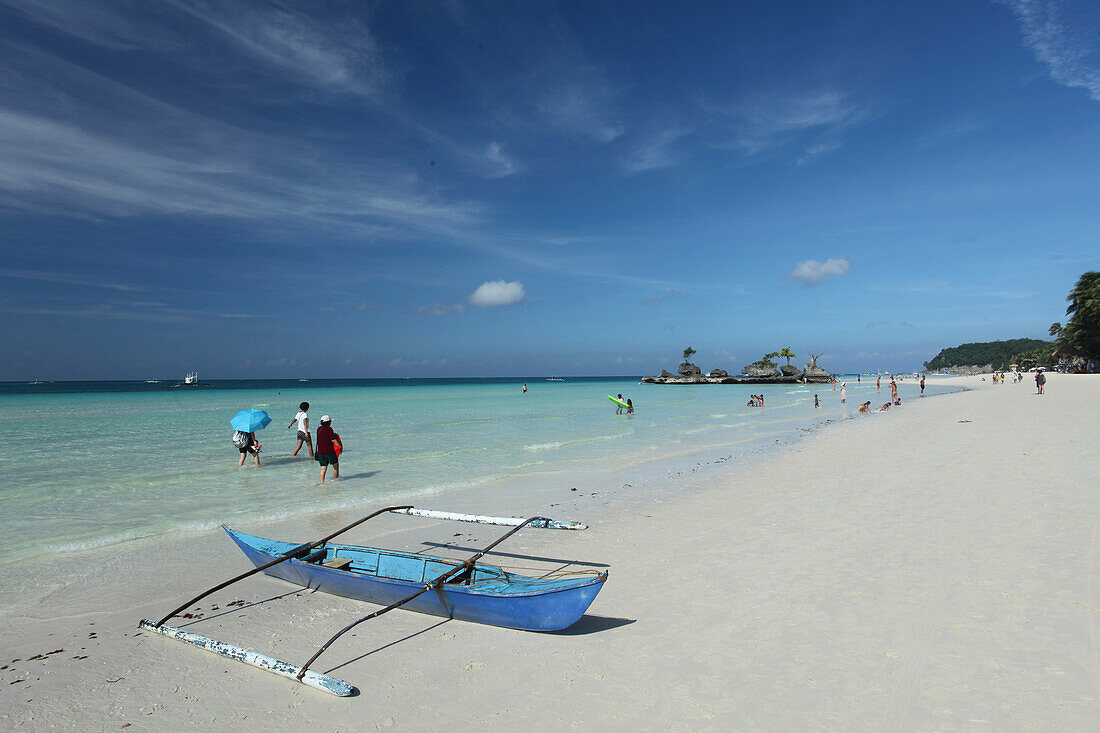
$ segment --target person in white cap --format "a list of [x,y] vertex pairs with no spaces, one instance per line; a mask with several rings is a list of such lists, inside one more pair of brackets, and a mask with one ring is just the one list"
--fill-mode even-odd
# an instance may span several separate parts
[[339,469],[338,446],[342,451],[342,445],[339,437],[333,430],[331,426],[332,418],[328,415],[322,415],[320,426],[316,432],[316,443],[315,458],[320,464],[320,482],[324,483],[329,465],[333,467],[333,479],[339,478]]

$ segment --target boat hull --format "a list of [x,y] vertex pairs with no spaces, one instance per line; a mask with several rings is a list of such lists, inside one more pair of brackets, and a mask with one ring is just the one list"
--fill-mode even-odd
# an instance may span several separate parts
[[[551,631],[565,629],[579,621],[595,598],[607,577],[606,572],[575,578],[546,580],[510,574],[495,568],[484,571],[478,566],[479,582],[469,585],[446,583],[425,592],[402,607],[408,610],[455,619],[524,630]],[[273,566],[263,572],[293,584],[345,597],[382,605],[395,603],[424,588],[424,584],[455,568],[457,563],[439,558],[370,548],[327,543],[324,547],[330,556],[349,557],[357,559],[350,569],[337,569],[296,559],[288,560]],[[225,528],[230,536],[251,562],[258,567],[299,545],[257,537]]]

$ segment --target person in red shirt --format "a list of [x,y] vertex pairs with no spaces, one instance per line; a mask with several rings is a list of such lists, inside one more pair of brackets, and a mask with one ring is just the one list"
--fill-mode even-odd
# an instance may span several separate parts
[[333,467],[333,479],[339,479],[339,464],[337,446],[342,450],[342,446],[339,436],[333,431],[331,424],[332,418],[328,415],[322,415],[320,427],[316,431],[316,443],[315,456],[320,465],[320,482],[324,484],[329,464]]

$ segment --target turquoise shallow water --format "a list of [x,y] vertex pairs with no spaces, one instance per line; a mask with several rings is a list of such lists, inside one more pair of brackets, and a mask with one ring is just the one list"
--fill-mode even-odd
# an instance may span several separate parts
[[[873,380],[849,386],[846,406],[830,386],[640,386],[636,379],[528,380],[529,393],[521,393],[522,380],[447,380],[367,383],[222,383],[210,390],[103,391],[103,387],[0,395],[0,405],[7,420],[7,450],[0,454],[0,563],[43,553],[85,549],[163,533],[207,529],[223,522],[237,524],[351,506],[414,499],[447,490],[524,491],[524,486],[560,482],[564,487],[636,466],[659,466],[714,448],[726,452],[791,435],[815,422],[851,414],[865,398],[878,405],[889,397],[887,387],[876,396]],[[303,452],[291,459],[296,433],[286,428],[302,400],[310,401],[311,428],[328,412],[345,445],[341,480],[319,485],[317,465]],[[263,468],[237,467],[228,419],[247,406],[270,412],[272,424],[260,434]],[[631,396],[637,408],[636,415],[617,415],[607,393]],[[765,408],[746,407],[749,393],[765,393]],[[901,383],[902,400],[916,395],[915,383]],[[815,391],[822,398],[821,410],[811,407]]]

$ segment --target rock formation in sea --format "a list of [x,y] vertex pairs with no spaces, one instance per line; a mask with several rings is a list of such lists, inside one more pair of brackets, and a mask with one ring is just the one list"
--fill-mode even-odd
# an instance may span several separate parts
[[749,364],[743,367],[741,372],[749,378],[760,379],[780,377],[781,374],[774,364],[764,364],[757,362],[758,363]]
[[641,380],[646,383],[665,384],[788,384],[804,383],[815,384],[827,383],[832,380],[832,375],[826,370],[816,364],[819,355],[811,355],[811,363],[805,365],[804,370],[788,365],[778,366],[765,360],[749,364],[742,368],[742,376],[729,376],[727,371],[719,368],[712,369],[705,376],[700,367],[685,360],[678,368],[678,374],[674,375],[663,368],[658,376],[646,376]]
[[703,375],[701,369],[697,366],[689,362],[685,361],[679,365],[678,372],[681,377],[699,376]]

